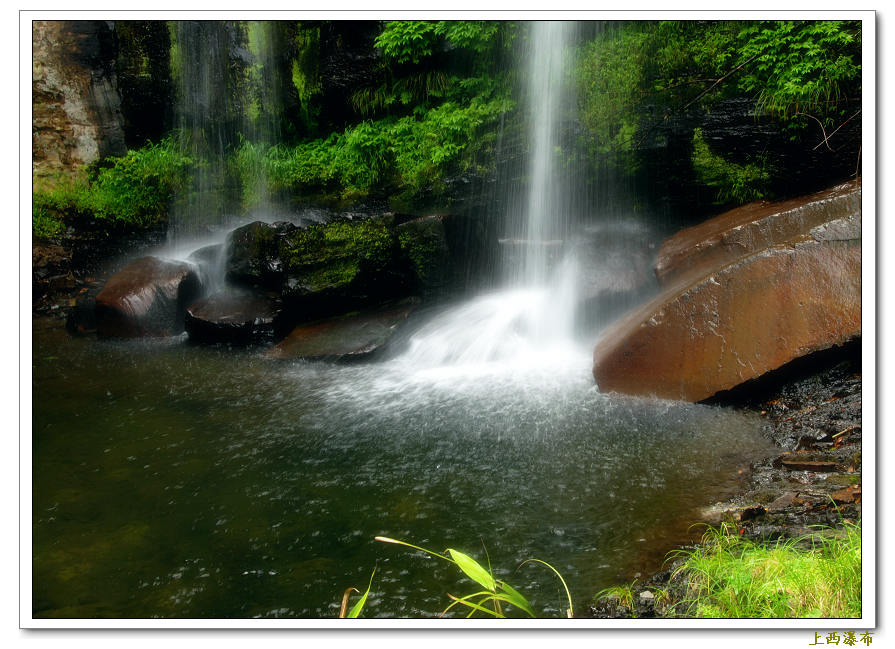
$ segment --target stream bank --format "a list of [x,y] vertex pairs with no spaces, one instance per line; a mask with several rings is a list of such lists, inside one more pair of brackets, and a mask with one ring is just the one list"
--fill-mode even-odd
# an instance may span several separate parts
[[[762,435],[778,447],[779,452],[750,466],[748,478],[741,493],[704,510],[702,520],[694,521],[694,525],[724,526],[741,537],[762,544],[801,538],[823,526],[836,535],[845,523],[861,523],[862,427],[861,344],[859,340],[837,348],[814,354],[794,362],[760,381],[754,381],[715,398],[713,403],[755,412],[762,418]],[[673,573],[683,562],[674,550],[693,551],[698,545],[689,545],[672,550],[662,568],[646,576],[631,575],[626,583],[632,584],[633,600],[631,607],[623,605],[617,596],[602,596],[587,610],[586,617],[609,619],[671,617],[657,601],[655,593],[669,593],[672,601],[683,596],[687,587],[686,579]]]

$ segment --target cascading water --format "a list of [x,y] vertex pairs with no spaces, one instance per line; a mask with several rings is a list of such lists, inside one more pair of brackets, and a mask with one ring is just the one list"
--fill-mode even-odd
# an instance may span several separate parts
[[[176,122],[180,135],[181,151],[194,162],[189,190],[173,206],[164,256],[197,262],[211,292],[227,290],[224,274],[226,237],[233,228],[252,220],[275,221],[279,212],[270,194],[260,155],[279,140],[283,101],[278,52],[284,48],[278,23],[267,21],[178,21],[171,23],[173,47],[172,54],[173,75],[176,82]],[[239,159],[239,173],[235,176],[227,161]]]
[[521,58],[527,62],[525,98],[530,148],[527,165],[527,182],[524,191],[509,185],[509,191],[518,192],[507,201],[510,213],[506,215],[507,237],[501,240],[501,246],[512,248],[515,253],[508,256],[503,272],[507,285],[504,290],[481,296],[440,316],[421,329],[411,338],[405,359],[410,366],[473,365],[497,361],[511,361],[516,370],[520,364],[568,364],[571,357],[586,358],[587,353],[574,345],[572,338],[577,297],[577,266],[575,252],[569,244],[572,226],[573,189],[568,181],[569,175],[559,173],[561,129],[567,108],[574,105],[568,70],[570,58],[569,48],[575,35],[574,23],[560,21],[532,22],[527,52]]

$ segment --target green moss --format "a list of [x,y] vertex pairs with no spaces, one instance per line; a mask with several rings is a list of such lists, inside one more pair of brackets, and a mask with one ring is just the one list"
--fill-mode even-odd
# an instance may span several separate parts
[[287,274],[304,293],[348,288],[365,277],[376,276],[394,263],[396,244],[391,217],[356,221],[343,220],[309,227],[292,233],[283,244],[283,256]]
[[398,240],[400,248],[409,261],[418,282],[423,288],[440,284],[444,277],[448,260],[448,251],[443,223],[436,217],[423,218],[403,224],[398,229]]
[[702,183],[716,190],[715,202],[719,204],[734,203],[741,204],[770,197],[769,190],[772,175],[768,163],[764,160],[742,164],[734,163],[712,152],[704,138],[701,128],[695,128],[693,138],[692,164],[697,176]]

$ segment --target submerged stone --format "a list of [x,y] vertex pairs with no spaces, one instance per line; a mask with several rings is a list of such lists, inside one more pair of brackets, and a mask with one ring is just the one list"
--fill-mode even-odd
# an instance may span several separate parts
[[827,221],[791,236],[786,241],[734,260],[722,259],[705,274],[681,273],[676,281],[656,298],[619,321],[599,341],[594,352],[594,374],[599,390],[699,402],[813,352],[842,345],[861,336],[861,266],[860,209],[844,216],[837,206]]
[[111,277],[96,298],[96,333],[102,337],[117,337],[170,336],[182,333],[187,305],[200,296],[202,286],[194,266],[186,262],[168,261],[153,257],[143,257],[132,262],[121,271]]
[[202,298],[190,305],[185,316],[185,329],[191,341],[202,343],[211,343],[250,344],[268,342],[274,338],[274,322],[279,310],[274,299],[265,295],[242,292],[230,291],[215,294]]
[[369,311],[348,314],[298,326],[282,341],[268,352],[268,357],[281,359],[294,358],[320,359],[325,358],[334,359],[357,358],[367,356],[379,350],[385,346],[414,309],[417,303],[415,300],[405,300],[400,303]]

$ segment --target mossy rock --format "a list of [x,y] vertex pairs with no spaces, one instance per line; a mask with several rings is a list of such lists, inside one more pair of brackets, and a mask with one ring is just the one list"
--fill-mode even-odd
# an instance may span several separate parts
[[413,273],[417,289],[424,295],[432,294],[444,288],[449,281],[451,272],[451,257],[442,216],[428,216],[403,223],[397,229],[400,248],[408,260]]
[[281,242],[280,253],[287,284],[286,292],[292,297],[325,293],[367,293],[380,281],[396,271],[400,274],[397,239],[393,227],[393,218],[389,215],[356,221],[344,219],[324,224],[316,224],[293,232]]

